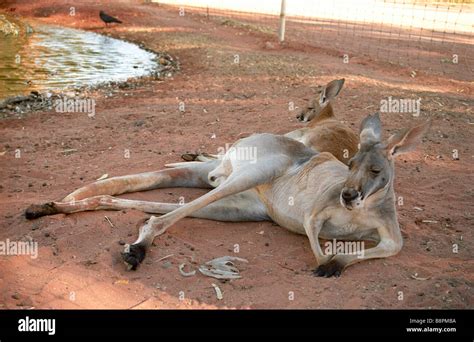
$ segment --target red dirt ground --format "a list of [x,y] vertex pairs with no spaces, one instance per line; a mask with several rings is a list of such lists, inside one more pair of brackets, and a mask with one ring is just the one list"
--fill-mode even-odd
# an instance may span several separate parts
[[[473,308],[473,302],[473,131],[473,84],[452,78],[421,74],[411,78],[409,71],[359,58],[346,65],[337,55],[312,47],[290,44],[281,48],[264,33],[231,27],[190,14],[180,18],[177,10],[151,5],[74,3],[77,15],[73,18],[68,15],[71,4],[60,1],[7,3],[28,20],[52,23],[104,33],[142,43],[152,50],[165,51],[179,59],[182,70],[166,81],[150,81],[130,89],[96,93],[97,113],[93,120],[85,114],[39,112],[0,121],[0,177],[0,240],[33,239],[39,243],[39,257],[0,256],[0,306],[4,308],[377,308]],[[180,161],[180,153],[198,150],[213,152],[249,132],[285,132],[301,127],[287,107],[291,100],[301,108],[313,94],[315,86],[340,77],[346,78],[346,85],[334,106],[337,115],[356,129],[363,116],[378,109],[381,98],[422,98],[421,118],[414,119],[410,114],[382,114],[386,134],[428,118],[433,119],[433,126],[421,147],[397,161],[396,192],[405,201],[399,208],[399,219],[405,243],[399,255],[390,258],[365,262],[349,267],[341,278],[315,278],[310,272],[316,265],[307,238],[289,232],[271,223],[226,223],[185,218],[157,239],[144,264],[135,272],[126,271],[120,257],[123,248],[118,241],[133,242],[137,233],[137,222],[149,215],[137,211],[94,212],[51,216],[27,222],[22,213],[28,205],[57,199],[107,173],[111,176],[161,169],[165,163]],[[241,270],[242,279],[222,283],[202,275],[185,278],[179,274],[178,265],[191,259],[198,264],[222,255],[235,255],[250,260]],[[204,190],[166,189],[123,196],[129,198],[175,202],[183,195],[188,202]],[[101,7],[124,21],[123,25],[104,29],[97,14]],[[217,283],[223,292],[223,300],[218,301],[211,283]],[[186,113],[180,113],[177,106],[181,100],[186,103]],[[454,148],[459,151],[459,161],[452,158]],[[125,148],[131,151],[130,159],[123,158]],[[240,245],[240,254],[233,253],[235,243]],[[240,56],[240,64],[233,63],[235,53]],[[74,154],[62,153],[66,149],[78,149]],[[15,158],[15,149],[21,149],[21,158]],[[453,243],[459,246],[459,253],[453,253]],[[103,218],[110,217],[113,227]]]

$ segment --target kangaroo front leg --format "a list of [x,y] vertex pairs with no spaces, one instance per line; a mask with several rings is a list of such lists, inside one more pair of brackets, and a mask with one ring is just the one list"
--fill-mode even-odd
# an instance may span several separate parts
[[329,218],[327,214],[323,213],[317,213],[317,212],[305,219],[304,224],[305,231],[308,238],[314,255],[319,266],[327,262],[331,257],[323,254],[321,247],[319,243],[319,234],[326,220]]
[[381,241],[375,247],[349,254],[337,254],[327,263],[319,266],[316,271],[316,275],[324,277],[329,277],[334,276],[339,277],[342,273],[349,265],[365,260],[376,258],[382,258],[392,256],[396,254],[401,250],[403,243],[402,237],[397,223],[393,223],[388,226],[383,226],[377,229]]
[[[231,174],[228,179],[223,182],[219,187],[171,212],[160,217],[153,216],[140,228],[138,239],[130,246],[127,245],[122,255],[125,262],[130,265],[130,268],[134,270],[143,260],[145,256],[146,250],[151,244],[155,237],[162,234],[172,225],[179,220],[208,205],[218,200],[231,195],[239,193],[252,188],[269,180],[267,175],[263,174],[257,174],[250,169],[248,172],[243,172],[237,175]],[[248,205],[252,205],[252,202],[248,202]]]

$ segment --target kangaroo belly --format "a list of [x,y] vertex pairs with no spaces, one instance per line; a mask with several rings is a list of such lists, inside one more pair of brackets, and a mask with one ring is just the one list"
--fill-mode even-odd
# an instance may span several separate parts
[[268,216],[275,222],[289,230],[301,234],[305,234],[304,223],[306,217],[312,213],[315,208],[321,207],[321,210],[325,209],[328,205],[336,207],[339,205],[339,193],[346,176],[347,170],[345,166],[328,153],[322,153],[315,156],[299,168],[288,174],[277,179],[271,184],[259,186],[256,189],[262,202],[264,203],[267,209]]
[[305,234],[303,223],[303,219],[304,215],[299,208],[294,206],[294,199],[290,194],[286,194],[274,191],[274,186],[268,185],[267,184],[258,187],[255,189],[260,200],[266,207],[267,214],[271,219],[273,221],[282,227],[299,234]]

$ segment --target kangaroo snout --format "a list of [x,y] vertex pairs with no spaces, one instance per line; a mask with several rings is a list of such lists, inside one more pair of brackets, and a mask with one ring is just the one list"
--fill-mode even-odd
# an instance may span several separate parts
[[359,197],[359,192],[353,188],[344,188],[341,193],[341,196],[345,204],[349,204],[354,200]]
[[305,111],[303,111],[299,113],[296,117],[297,120],[303,122],[305,121],[304,112]]

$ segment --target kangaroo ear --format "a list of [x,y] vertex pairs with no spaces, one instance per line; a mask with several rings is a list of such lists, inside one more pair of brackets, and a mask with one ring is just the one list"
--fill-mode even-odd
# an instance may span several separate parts
[[429,129],[431,125],[431,120],[428,121],[418,126],[416,126],[410,129],[405,129],[393,135],[388,139],[386,143],[386,147],[387,153],[389,157],[394,157],[400,154],[408,152],[413,150],[420,143],[423,136]]
[[379,113],[372,114],[374,115],[369,115],[362,121],[360,129],[360,141],[361,145],[366,144],[377,143],[381,141],[381,123]]
[[321,92],[319,102],[321,106],[324,106],[337,96],[344,85],[345,79],[341,79],[337,80],[334,80],[330,82],[325,86],[323,88]]

